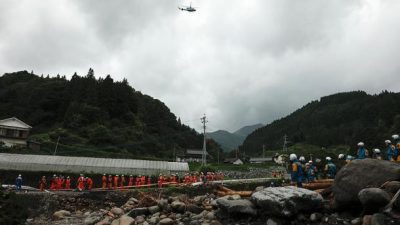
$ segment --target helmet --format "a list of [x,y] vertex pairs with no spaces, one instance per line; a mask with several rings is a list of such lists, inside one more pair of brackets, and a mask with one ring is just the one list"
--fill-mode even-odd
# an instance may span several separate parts
[[318,158],[314,161],[317,163],[321,162],[321,159]]
[[289,157],[290,161],[293,161],[297,159],[297,158],[296,154],[292,153],[292,155],[291,153]]
[[299,161],[305,161],[305,157],[304,156],[300,156],[299,159]]
[[304,165],[309,166],[310,166],[310,163],[307,163]]
[[312,164],[314,162],[311,160],[310,159],[308,163]]
[[344,154],[339,154],[338,157],[338,159],[344,159],[345,155],[344,157]]
[[377,154],[381,153],[380,149],[375,148],[373,151],[375,151],[373,152]]
[[387,144],[391,144],[391,141],[389,140],[385,140],[386,145]]
[[119,175],[116,175],[116,177],[119,177]]
[[350,155],[347,155],[346,159],[348,160],[352,160],[354,158]]
[[103,174],[103,176],[106,176],[106,174]]
[[21,177],[23,175],[19,174],[18,177]]
[[329,157],[326,157],[327,162],[328,161],[331,161],[332,159],[332,158],[328,156]]
[[396,140],[397,139],[399,139],[399,135],[398,134],[394,134],[393,136],[392,134],[392,138]]
[[359,147],[363,147],[364,145],[364,143],[362,142],[360,142],[357,144]]

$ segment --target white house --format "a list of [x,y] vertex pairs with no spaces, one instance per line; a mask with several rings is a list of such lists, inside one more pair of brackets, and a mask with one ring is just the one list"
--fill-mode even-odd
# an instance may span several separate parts
[[27,144],[27,139],[29,135],[30,130],[32,127],[20,120],[15,117],[11,117],[13,118],[9,118],[1,120],[0,121],[0,142],[2,142],[8,147],[20,145],[21,146],[26,146]]

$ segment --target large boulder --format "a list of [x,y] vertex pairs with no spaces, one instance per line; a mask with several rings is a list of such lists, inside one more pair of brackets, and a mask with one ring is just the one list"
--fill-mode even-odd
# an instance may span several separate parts
[[385,206],[390,202],[391,198],[391,196],[385,191],[381,189],[377,188],[365,188],[360,191],[358,195],[360,201],[363,206],[365,211],[369,213],[371,213],[378,212],[380,208],[381,208]]
[[350,207],[359,204],[358,193],[363,189],[369,187],[379,187],[387,181],[391,181],[400,180],[400,164],[384,160],[368,159],[361,160],[355,160],[341,169],[336,176],[332,189],[334,195],[335,205],[340,208]]
[[321,195],[316,192],[301,188],[290,186],[285,187],[269,187],[257,192],[254,192],[251,197],[252,202],[254,202],[260,209],[261,207],[263,213],[277,216],[290,217],[295,215],[299,212],[314,212],[321,208],[323,199]]
[[71,212],[70,212],[66,210],[61,210],[54,212],[53,217],[56,220],[63,219],[63,218],[71,216]]
[[233,216],[241,216],[245,215],[254,216],[257,214],[257,210],[255,208],[254,204],[250,201],[246,199],[228,200],[230,199],[224,198],[220,198],[216,200],[217,204],[222,211],[222,214],[227,214]]

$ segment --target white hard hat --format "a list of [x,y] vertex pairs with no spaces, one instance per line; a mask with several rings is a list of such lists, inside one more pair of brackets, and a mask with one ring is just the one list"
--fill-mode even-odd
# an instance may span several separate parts
[[393,137],[391,138],[395,139],[399,139],[399,135],[397,134],[395,134],[391,136]]
[[18,177],[21,177],[23,175],[19,174]]
[[328,156],[329,157],[326,157],[327,162],[328,161],[331,161],[332,159],[332,158]]
[[314,161],[317,163],[321,162],[321,159],[318,158]]
[[305,157],[304,156],[300,156],[299,159],[301,161],[305,161]]
[[296,154],[292,153],[292,155],[291,153],[289,157],[290,161],[292,161],[297,159],[297,158]]
[[364,145],[364,143],[362,142],[360,142],[357,144],[359,147],[363,147]]
[[308,163],[312,164],[313,162],[311,159]]
[[373,151],[375,151],[373,152],[378,154],[381,153],[380,149],[375,148]]
[[344,159],[345,155],[343,154],[339,154],[338,157],[338,159]]
[[346,159],[348,160],[352,160],[354,158],[350,155],[347,155]]
[[386,144],[390,144],[392,142],[389,140],[385,140],[385,142]]

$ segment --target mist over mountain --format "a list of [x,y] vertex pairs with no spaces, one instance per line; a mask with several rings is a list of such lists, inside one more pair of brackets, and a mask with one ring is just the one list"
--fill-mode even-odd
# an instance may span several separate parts
[[254,124],[256,125],[251,125],[243,127],[232,133],[228,131],[224,130],[220,130],[213,132],[207,133],[207,136],[211,138],[221,145],[221,147],[225,152],[233,150],[238,148],[243,142],[247,136],[247,135],[251,133],[255,130],[265,125],[261,124]]

